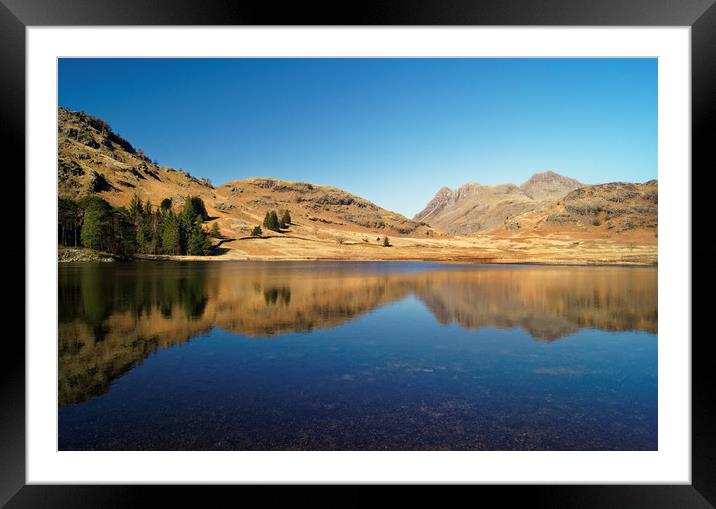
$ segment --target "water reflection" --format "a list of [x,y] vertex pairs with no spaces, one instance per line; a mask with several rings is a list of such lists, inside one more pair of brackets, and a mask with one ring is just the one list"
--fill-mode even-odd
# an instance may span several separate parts
[[657,269],[606,267],[530,267],[458,266],[406,263],[262,263],[258,262],[222,263],[140,263],[61,265],[59,271],[59,406],[80,402],[107,391],[109,384],[158,348],[172,346],[215,327],[243,336],[256,338],[336,327],[387,304],[412,296],[420,300],[439,323],[474,330],[488,327],[525,329],[536,341],[553,341],[584,328],[657,332]]

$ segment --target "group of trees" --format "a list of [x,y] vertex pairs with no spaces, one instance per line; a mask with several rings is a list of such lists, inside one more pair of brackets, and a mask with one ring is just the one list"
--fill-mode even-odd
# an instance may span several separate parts
[[280,217],[276,210],[272,210],[267,212],[263,221],[263,226],[268,229],[278,232],[282,229],[287,228],[291,223],[291,218],[289,210],[284,210]]
[[209,235],[220,237],[218,226],[212,228],[210,234],[204,231],[203,224],[209,217],[202,199],[195,196],[187,197],[181,210],[178,214],[174,212],[172,200],[166,197],[155,210],[150,200],[144,203],[134,194],[128,210],[124,207],[113,207],[103,199],[97,196],[88,196],[77,201],[59,198],[59,209],[58,235],[60,244],[67,246],[80,246],[120,254],[144,253],[149,254],[171,254],[206,255],[211,253],[212,247]]
[[[275,210],[270,211],[267,211],[262,224],[264,228],[274,231],[279,232],[283,229],[287,228],[291,223],[291,218],[289,210],[285,210],[280,214]],[[261,225],[256,225],[251,232],[251,236],[256,237],[260,237],[264,234]]]
[[202,255],[210,254],[212,248],[209,236],[203,229],[203,223],[209,217],[203,202],[200,198],[195,196],[187,197],[180,212],[175,215],[171,201],[163,200],[159,208],[155,212],[150,201],[144,205],[135,194],[130,205],[130,213],[136,227],[136,242],[138,252],[151,254]]
[[60,198],[58,205],[58,237],[60,244],[68,246],[84,246],[99,250],[120,254],[129,254],[134,252],[134,233],[128,211],[124,208],[111,207],[105,200],[96,196],[87,196],[78,201]]
[[292,219],[289,210],[285,210],[280,214],[276,210],[272,210],[266,212],[262,225],[256,225],[251,232],[251,236],[256,237],[261,237],[263,234],[262,226],[267,229],[272,231],[279,232],[283,229],[287,228],[291,223]]

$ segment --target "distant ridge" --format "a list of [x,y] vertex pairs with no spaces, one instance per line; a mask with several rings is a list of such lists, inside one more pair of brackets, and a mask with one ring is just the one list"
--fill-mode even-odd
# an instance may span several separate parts
[[414,220],[428,223],[433,227],[451,234],[468,234],[490,229],[503,223],[506,218],[534,210],[548,202],[558,199],[583,185],[576,180],[550,171],[533,174],[529,180],[519,186],[512,184],[504,184],[492,186],[486,186],[476,183],[468,183],[454,190],[445,187],[441,188],[423,210],[414,216]]

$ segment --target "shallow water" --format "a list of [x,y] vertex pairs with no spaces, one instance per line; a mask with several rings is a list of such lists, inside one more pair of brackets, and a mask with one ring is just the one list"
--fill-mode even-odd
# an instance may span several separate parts
[[59,264],[59,449],[338,450],[653,450],[657,448],[657,276],[656,268],[499,266],[385,262],[140,262],[103,264]]

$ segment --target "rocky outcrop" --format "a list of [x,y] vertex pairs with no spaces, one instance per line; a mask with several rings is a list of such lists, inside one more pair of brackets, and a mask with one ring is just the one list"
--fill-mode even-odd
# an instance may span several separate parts
[[576,180],[568,177],[563,176],[551,171],[540,173],[536,173],[526,182],[519,187],[525,194],[534,200],[539,201],[549,201],[556,200],[563,197],[569,192],[582,186],[582,184]]
[[549,224],[569,224],[581,226],[605,227],[620,232],[643,228],[656,230],[658,225],[658,184],[655,179],[642,184],[617,182],[583,187],[567,194],[564,198],[551,206],[546,210],[542,219],[537,221]]

